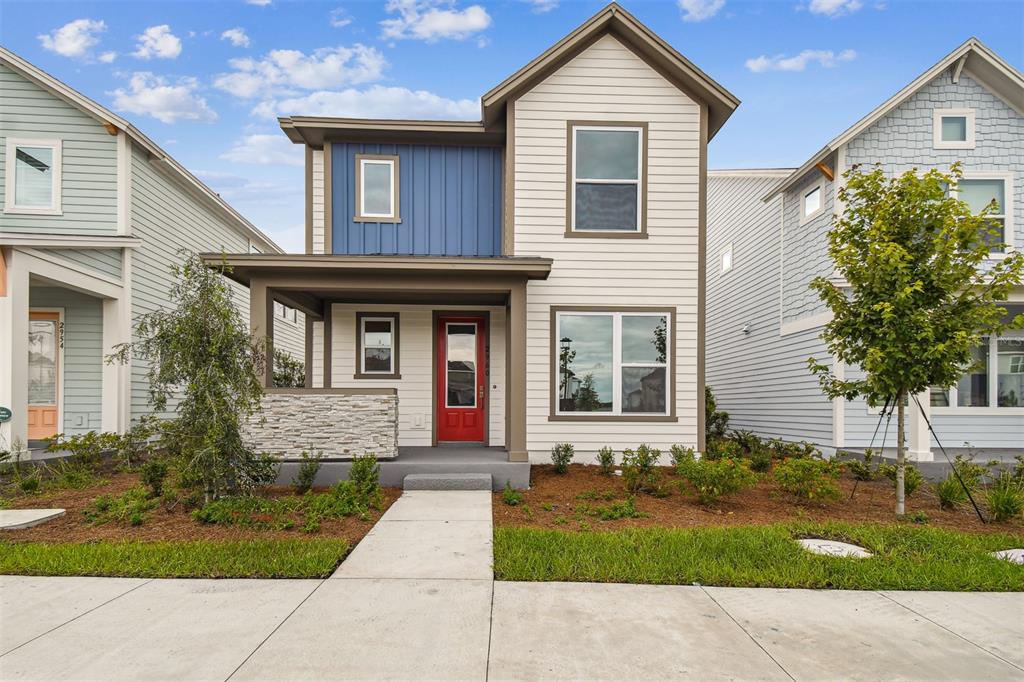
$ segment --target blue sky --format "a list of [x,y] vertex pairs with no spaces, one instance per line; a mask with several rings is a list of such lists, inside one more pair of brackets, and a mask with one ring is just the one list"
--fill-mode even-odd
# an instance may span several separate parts
[[[382,0],[371,2],[290,2],[286,0],[86,2],[4,1],[0,5],[0,43],[133,122],[291,252],[303,250],[302,149],[289,144],[275,122],[276,114],[308,114],[404,118],[477,118],[479,96],[599,10],[605,3],[558,0],[507,0],[495,3],[434,0]],[[975,35],[1017,68],[1024,66],[1024,2],[905,2],[897,0],[786,0],[772,3],[723,0],[623,1],[625,7],[744,102],[709,146],[711,168],[796,165],[970,36]]]

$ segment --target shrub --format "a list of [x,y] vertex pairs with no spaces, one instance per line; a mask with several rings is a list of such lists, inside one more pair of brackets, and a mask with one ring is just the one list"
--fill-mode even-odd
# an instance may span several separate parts
[[774,459],[796,459],[814,457],[821,458],[822,454],[814,445],[805,441],[795,442],[789,442],[778,439],[771,439],[768,444]]
[[602,475],[611,475],[615,466],[615,461],[614,452],[610,447],[604,446],[598,452],[597,457],[597,461],[600,467]]
[[652,448],[645,444],[641,444],[636,450],[629,449],[623,450],[622,464],[623,478],[626,490],[633,493],[637,492],[658,493],[660,486],[660,474],[655,468],[661,454],[660,450]]
[[117,456],[122,460],[125,466],[130,467],[150,451],[152,445],[151,441],[160,429],[160,420],[152,415],[144,415],[137,420],[123,435],[109,434],[109,445],[117,452]]
[[772,457],[770,449],[762,442],[754,449],[750,451],[748,457],[751,470],[758,473],[765,473],[770,470],[772,462]]
[[289,353],[278,348],[273,348],[273,383],[275,387],[292,387],[296,388],[305,386],[305,366],[303,362],[292,357]]
[[553,446],[551,450],[551,459],[554,465],[555,471],[560,474],[567,473],[569,464],[572,462],[574,455],[574,448],[572,444],[566,443],[558,443]]
[[97,497],[83,512],[86,519],[91,525],[102,525],[111,522],[136,526],[141,525],[144,521],[148,512],[156,506],[156,500],[150,498],[148,491],[142,487],[134,487],[117,496],[107,494]]
[[24,494],[34,494],[38,492],[40,488],[41,482],[40,476],[37,470],[33,470],[28,474],[19,478],[18,481],[18,487]]
[[641,518],[646,515],[636,510],[634,497],[631,495],[624,500],[605,505],[592,506],[586,505],[578,505],[575,510],[579,513],[596,517],[604,521],[616,520],[626,518]]
[[680,468],[680,473],[696,491],[701,504],[708,505],[712,504],[722,497],[730,495],[755,485],[758,478],[751,470],[747,462],[738,459],[726,458],[713,460],[700,460],[683,464]]
[[[905,464],[904,469],[904,492],[907,497],[913,495],[920,487],[924,480],[923,476],[917,468],[910,464]],[[883,464],[878,467],[879,472],[895,484],[897,479],[897,466],[894,464]]]
[[971,457],[963,454],[957,454],[952,465],[965,484],[972,492],[980,487],[982,480],[989,474],[989,467],[982,464],[975,463]]
[[268,499],[255,496],[238,496],[236,497],[226,497],[209,503],[193,512],[193,518],[203,523],[261,529],[285,530],[294,527],[296,521],[291,517],[297,510],[298,502],[285,498]]
[[751,432],[746,430],[735,430],[730,433],[729,438],[740,446],[744,450],[749,453],[756,449],[762,444],[762,440],[758,436]]
[[681,445],[672,445],[670,449],[670,460],[672,465],[678,469],[679,466],[687,462],[695,461],[695,452],[693,448],[680,446]]
[[506,485],[502,494],[503,501],[506,505],[513,506],[520,505],[524,499],[524,495],[519,491],[513,488],[510,481],[506,481]]
[[82,490],[103,483],[103,479],[96,475],[91,466],[79,462],[66,460],[60,460],[52,466],[46,464],[42,465],[50,475],[46,487],[52,489],[69,489]]
[[717,410],[717,406],[712,389],[709,385],[705,385],[705,440],[708,441],[724,437],[727,431],[728,427],[729,416],[727,412]]
[[357,503],[361,504],[368,508],[372,507],[377,508],[382,504],[383,498],[379,481],[380,466],[374,453],[354,457],[349,474],[349,482],[353,485]]
[[967,500],[967,495],[961,483],[952,472],[935,486],[935,491],[939,501],[940,508],[950,510],[957,508]]
[[312,487],[318,472],[321,467],[322,452],[314,452],[311,450],[301,452],[301,459],[297,473],[293,481],[293,486],[296,494],[302,495],[309,491]]
[[855,479],[859,481],[870,481],[874,479],[878,472],[877,467],[872,465],[875,455],[874,451],[869,448],[864,451],[863,461],[856,459],[849,460],[845,463],[852,473]]
[[733,441],[722,439],[718,439],[713,441],[708,441],[704,452],[701,459],[710,460],[717,460],[725,458],[741,458],[743,455],[743,449],[739,444]]
[[908,519],[915,523],[920,524],[924,524],[928,523],[929,519],[928,515],[923,511],[917,511],[912,514],[908,515]]
[[80,464],[87,465],[94,465],[99,463],[103,452],[115,448],[119,439],[118,434],[91,431],[68,437],[60,433],[42,440],[47,444],[47,452],[55,452],[66,451],[71,453],[73,460]]
[[1024,510],[1024,482],[1009,471],[1004,471],[995,478],[986,495],[986,505],[992,519],[998,522],[1004,522],[1020,516]]
[[141,482],[150,489],[151,496],[156,497],[162,496],[164,487],[164,483],[169,471],[169,464],[166,458],[161,457],[157,457],[146,461],[141,468],[140,477]]
[[838,499],[840,492],[835,482],[841,472],[841,465],[834,461],[808,458],[785,459],[776,466],[773,473],[774,479],[781,489],[798,499],[812,501],[829,501]]

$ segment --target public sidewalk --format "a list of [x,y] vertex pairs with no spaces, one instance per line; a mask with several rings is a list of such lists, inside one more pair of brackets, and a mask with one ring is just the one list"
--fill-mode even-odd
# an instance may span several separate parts
[[841,679],[1018,680],[1024,678],[1024,594],[820,591],[562,583],[493,583],[491,569],[491,495],[486,492],[416,492],[404,493],[329,580],[153,580],[0,576],[0,680],[73,680],[558,679]]

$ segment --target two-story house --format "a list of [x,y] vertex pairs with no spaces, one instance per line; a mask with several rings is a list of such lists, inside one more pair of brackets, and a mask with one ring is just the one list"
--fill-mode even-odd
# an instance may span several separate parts
[[667,450],[674,443],[701,448],[703,438],[705,177],[707,143],[733,112],[739,101],[617,4],[611,4],[483,96],[480,122],[351,119],[293,116],[279,121],[288,138],[306,149],[307,254],[231,255],[232,276],[250,288],[253,330],[266,335],[268,302],[278,300],[307,313],[310,387],[286,396],[270,391],[258,446],[290,455],[311,444],[333,457],[367,450],[392,458],[401,449],[470,443],[504,451],[509,462],[546,459],[555,443],[571,443],[582,461],[606,445],[618,451],[645,443]]
[[[146,366],[139,359],[126,366],[103,362],[117,344],[132,340],[134,318],[166,305],[172,278],[171,265],[180,261],[180,250],[280,253],[278,246],[130,123],[8,51],[0,47],[0,406],[12,412],[10,419],[0,424],[0,449],[5,450],[59,433],[78,434],[93,430],[122,431],[132,419],[148,412]],[[301,360],[305,322],[296,311],[278,308],[275,323],[280,344]],[[248,293],[233,283],[238,304],[248,318]]]
[[[708,377],[721,407],[730,413],[733,426],[767,437],[811,441],[829,449],[895,445],[895,427],[877,430],[880,412],[861,401],[827,400],[807,367],[807,357],[830,358],[819,335],[830,314],[808,285],[815,276],[834,276],[827,250],[827,235],[833,215],[842,212],[838,192],[843,172],[855,165],[880,166],[892,176],[913,169],[948,169],[953,162],[962,161],[965,175],[958,189],[960,197],[978,212],[995,199],[1006,249],[1024,249],[1024,76],[977,40],[970,39],[829,143],[797,169],[712,171],[709,179],[708,315]],[[979,365],[952,387],[934,389],[919,397],[925,414],[912,401],[908,413],[910,455],[920,460],[933,459],[934,439],[930,437],[926,419],[931,421],[944,447],[1019,448],[1024,441],[1024,334],[1012,331],[1001,338],[987,338],[975,352]],[[1010,316],[1024,312],[1024,288],[1017,288],[1006,305]],[[852,377],[856,367],[836,367]],[[1001,249],[990,258],[1002,258]]]

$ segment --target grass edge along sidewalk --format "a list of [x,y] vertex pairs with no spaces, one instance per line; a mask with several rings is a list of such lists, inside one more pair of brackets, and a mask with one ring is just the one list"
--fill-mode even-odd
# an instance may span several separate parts
[[347,554],[350,546],[346,540],[339,538],[303,538],[276,540],[153,542],[13,543],[0,541],[0,574],[43,576],[86,576],[160,578],[321,578],[329,576]]
[[[590,531],[580,532],[504,526],[494,529],[494,571],[497,580],[601,582],[648,584],[699,584],[713,586],[879,590],[1024,591],[1024,566],[990,556],[991,551],[1024,546],[1024,536],[1009,534],[970,534],[932,528],[892,524],[799,523],[774,525],[680,529],[653,527],[607,532]],[[860,544],[875,555],[869,559],[856,559],[814,555],[801,548],[795,538],[819,537]]]

